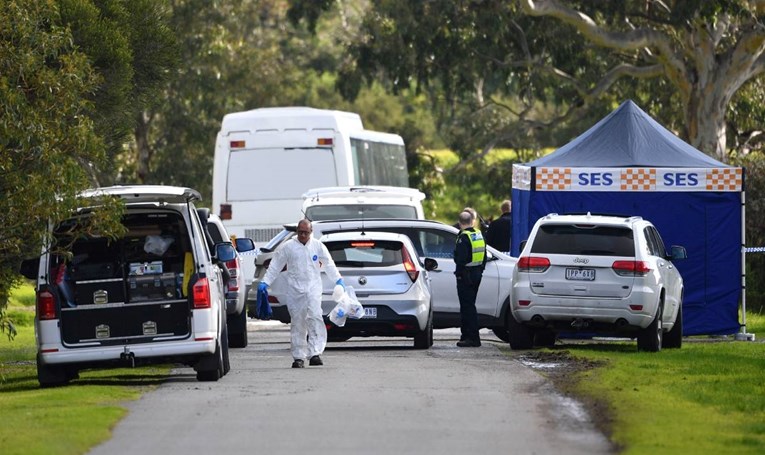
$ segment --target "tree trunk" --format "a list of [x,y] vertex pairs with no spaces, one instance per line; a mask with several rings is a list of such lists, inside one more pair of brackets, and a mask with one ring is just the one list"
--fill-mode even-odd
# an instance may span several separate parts
[[136,173],[137,183],[141,184],[145,183],[149,173],[149,166],[153,153],[149,144],[149,135],[150,121],[149,116],[144,112],[140,112],[138,116],[135,129],[136,157]]
[[721,93],[722,89],[718,87],[711,87],[706,89],[694,87],[690,98],[686,104],[686,111],[685,116],[686,120],[688,140],[690,144],[706,154],[711,156],[722,162],[727,162],[725,113],[728,100],[722,100],[726,97]]

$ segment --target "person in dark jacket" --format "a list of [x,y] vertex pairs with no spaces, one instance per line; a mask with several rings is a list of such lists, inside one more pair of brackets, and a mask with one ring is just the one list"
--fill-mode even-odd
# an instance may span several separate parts
[[486,260],[485,244],[481,232],[473,227],[474,216],[468,211],[462,211],[458,218],[460,232],[457,238],[454,252],[455,270],[457,285],[457,291],[460,304],[461,328],[461,337],[457,347],[481,347],[477,310],[475,304]]
[[485,239],[487,244],[502,252],[506,253],[510,251],[511,229],[512,223],[511,204],[511,200],[504,200],[501,205],[501,216],[491,222],[486,232]]

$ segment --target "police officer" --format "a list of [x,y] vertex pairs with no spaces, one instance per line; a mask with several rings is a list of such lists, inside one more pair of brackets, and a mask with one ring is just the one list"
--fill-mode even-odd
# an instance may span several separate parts
[[457,238],[454,254],[455,272],[457,283],[457,291],[460,304],[461,326],[461,335],[460,340],[457,344],[458,347],[479,347],[481,343],[479,333],[477,310],[475,303],[486,260],[486,247],[481,232],[473,227],[473,215],[467,211],[462,211],[458,218],[460,232]]

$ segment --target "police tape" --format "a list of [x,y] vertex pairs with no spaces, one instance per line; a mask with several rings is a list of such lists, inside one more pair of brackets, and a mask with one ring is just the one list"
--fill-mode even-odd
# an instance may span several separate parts
[[760,253],[765,252],[765,247],[750,247],[748,248],[744,248],[744,252],[747,253]]

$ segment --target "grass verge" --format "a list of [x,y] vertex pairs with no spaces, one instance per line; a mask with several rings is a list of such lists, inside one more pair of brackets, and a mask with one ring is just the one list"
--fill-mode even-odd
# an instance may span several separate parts
[[665,349],[658,353],[637,352],[634,342],[568,343],[531,355],[550,356],[558,360],[563,357],[582,365],[575,374],[563,374],[551,378],[558,388],[586,403],[595,422],[610,438],[620,452],[626,454],[709,454],[716,453],[757,454],[765,453],[765,383],[763,373],[765,369],[765,319],[762,315],[747,315],[747,331],[755,334],[759,341],[751,342],[713,339],[708,337],[693,337],[685,341],[681,349]]
[[156,366],[131,369],[87,370],[80,373],[80,379],[74,381],[67,387],[40,389],[37,381],[35,359],[36,350],[32,323],[34,299],[33,291],[23,287],[13,291],[8,309],[19,334],[11,341],[4,334],[0,339],[0,414],[2,421],[0,428],[0,447],[4,455],[27,454],[81,454],[110,437],[111,429],[127,412],[123,404],[128,401],[137,399],[143,393],[159,385],[166,378],[170,366]]

